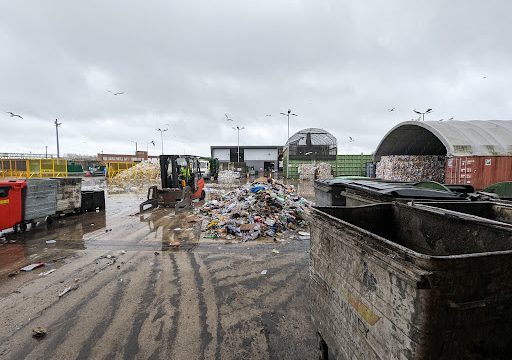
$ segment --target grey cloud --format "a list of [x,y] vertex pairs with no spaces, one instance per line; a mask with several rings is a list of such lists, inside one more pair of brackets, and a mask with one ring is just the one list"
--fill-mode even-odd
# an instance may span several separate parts
[[[386,131],[399,122],[413,118],[412,108],[434,108],[432,119],[455,117],[459,119],[510,119],[512,102],[507,95],[512,47],[508,38],[511,28],[508,17],[512,4],[504,1],[328,1],[300,0],[243,2],[232,0],[210,1],[104,1],[72,2],[63,0],[1,2],[0,13],[7,14],[0,24],[0,80],[0,110],[23,113],[25,120],[2,128],[3,136],[0,151],[39,151],[46,144],[55,147],[53,119],[62,120],[62,148],[64,152],[84,153],[133,151],[131,140],[138,140],[144,149],[149,140],[157,140],[156,153],[160,148],[160,136],[154,129],[168,123],[174,124],[166,136],[166,152],[209,153],[209,145],[236,144],[236,133],[224,119],[225,112],[246,128],[240,135],[243,144],[283,144],[286,140],[286,119],[278,114],[290,107],[300,115],[291,122],[291,133],[305,127],[322,127],[339,137],[341,152],[372,152]],[[106,93],[107,89],[127,92],[119,97]],[[12,120],[6,115],[0,115],[3,125]],[[344,144],[349,135],[357,141]],[[394,113],[387,112],[387,107],[397,107]]]

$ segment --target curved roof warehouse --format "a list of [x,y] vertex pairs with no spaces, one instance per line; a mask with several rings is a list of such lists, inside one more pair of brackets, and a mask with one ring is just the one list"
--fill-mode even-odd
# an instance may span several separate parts
[[512,156],[512,121],[506,120],[470,120],[466,121],[409,121],[398,124],[387,133],[379,144],[375,153],[375,160],[379,161],[381,156],[390,155],[445,155],[449,157],[470,156]]

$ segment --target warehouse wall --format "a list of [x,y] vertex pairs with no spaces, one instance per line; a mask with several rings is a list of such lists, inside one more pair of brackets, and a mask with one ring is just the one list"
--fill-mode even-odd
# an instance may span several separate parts
[[264,149],[245,149],[244,159],[246,162],[249,161],[277,161],[278,157],[278,150],[275,148],[266,148]]
[[217,158],[220,161],[230,161],[230,149],[213,149],[212,152],[212,156],[213,158]]

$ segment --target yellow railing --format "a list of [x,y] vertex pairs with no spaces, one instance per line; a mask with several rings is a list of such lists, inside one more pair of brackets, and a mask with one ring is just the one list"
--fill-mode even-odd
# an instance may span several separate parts
[[132,167],[138,163],[132,162],[108,162],[107,165],[107,170],[108,178],[111,179],[120,173]]
[[55,159],[0,159],[0,178],[35,178],[58,177],[68,177],[67,166],[67,160]]

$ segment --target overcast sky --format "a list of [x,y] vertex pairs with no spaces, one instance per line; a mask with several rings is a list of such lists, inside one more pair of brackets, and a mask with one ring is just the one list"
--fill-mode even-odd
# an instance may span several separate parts
[[[0,0],[0,152],[21,152],[44,153],[47,144],[50,153],[56,153],[54,119],[60,120],[61,153],[127,153],[135,150],[134,140],[143,150],[152,139],[158,146],[149,145],[150,154],[160,153],[160,135],[155,129],[159,127],[169,128],[164,137],[165,152],[208,155],[210,145],[236,145],[235,125],[244,126],[239,142],[246,145],[283,145],[287,140],[287,119],[278,113],[291,109],[300,116],[291,118],[290,134],[307,127],[323,128],[338,137],[339,153],[372,153],[390,127],[414,117],[413,109],[435,109],[428,119],[511,119],[512,42],[511,1],[481,1],[459,0],[442,1],[270,0],[93,0],[83,1],[57,0]],[[7,110],[22,115],[24,119],[10,117]],[[126,92],[116,96],[106,90]],[[234,123],[225,120],[225,112],[233,119]]]

